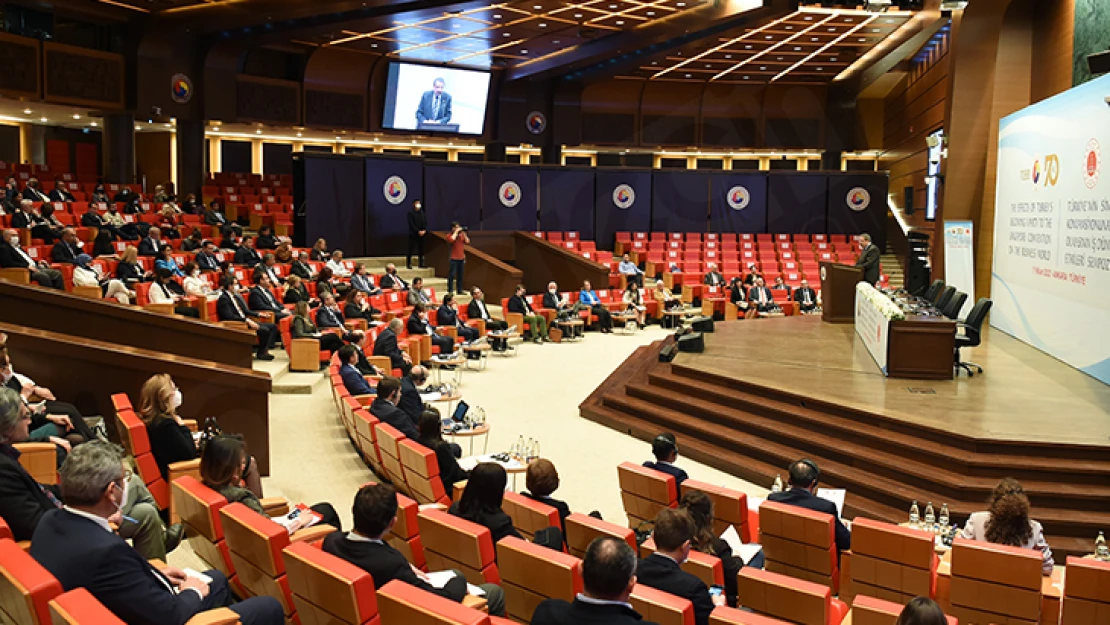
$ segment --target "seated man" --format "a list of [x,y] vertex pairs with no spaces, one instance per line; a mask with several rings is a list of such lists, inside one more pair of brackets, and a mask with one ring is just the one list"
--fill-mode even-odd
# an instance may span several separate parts
[[769,288],[772,290],[776,290],[785,291],[789,300],[791,294],[791,290],[789,286],[785,284],[783,277],[781,275],[776,277],[774,285]]
[[[375,587],[380,588],[387,583],[396,579],[420,589],[460,603],[467,593],[467,581],[461,572],[455,570],[455,576],[440,587],[433,586],[427,575],[409,563],[402,554],[382,539],[396,523],[398,504],[395,490],[391,485],[372,483],[361,487],[355,497],[352,510],[354,529],[349,533],[335,532],[325,537],[322,547],[324,551],[342,559],[368,572],[373,578]],[[504,593],[498,585],[486,583],[479,586],[485,593],[489,615],[505,616]]]
[[408,353],[401,350],[398,343],[398,337],[404,327],[404,321],[399,318],[395,318],[390,320],[386,328],[382,329],[374,343],[373,356],[384,356],[390,358],[390,369],[401,369],[403,373],[407,373],[412,367],[411,359]]
[[[571,304],[568,296],[561,295],[558,290],[558,284],[553,281],[548,283],[546,292],[544,293],[542,307],[556,312],[557,319],[563,319],[567,318],[575,312],[578,308],[575,304]],[[581,337],[584,325],[569,325],[562,327],[565,333],[563,338],[574,338]],[[585,305],[581,305],[583,309],[589,309]]]
[[441,357],[454,353],[455,345],[453,337],[436,334],[435,330],[428,320],[428,313],[423,304],[417,304],[413,309],[407,323],[407,331],[410,336],[416,336],[427,335],[431,337],[431,341],[433,346],[439,347]]
[[536,313],[525,297],[525,285],[517,285],[514,294],[507,302],[508,312],[521,314],[525,324],[529,325],[529,339],[538,344],[545,342],[550,342],[546,325],[546,320],[543,316]]
[[255,357],[260,360],[273,360],[274,356],[269,353],[280,334],[276,325],[272,323],[259,323],[252,318],[259,316],[257,312],[251,311],[237,290],[238,281],[233,274],[225,274],[221,279],[221,292],[217,302],[217,317],[219,321],[232,321],[245,322],[248,328],[256,331],[259,341]]
[[631,262],[629,254],[624,253],[622,259],[618,266],[618,272],[626,278],[626,283],[633,283],[639,286],[643,287],[643,278],[644,272],[635,264]]
[[375,389],[368,383],[363,373],[356,368],[359,360],[358,350],[355,346],[348,344],[342,346],[338,351],[338,360],[342,363],[339,372],[346,389],[351,396],[372,395],[376,394]]
[[683,469],[676,467],[674,463],[678,456],[676,438],[673,433],[665,432],[656,436],[652,443],[652,451],[655,461],[645,461],[642,466],[675,476],[676,486],[680,488],[682,482],[689,478]]
[[249,308],[254,311],[267,312],[273,313],[275,322],[278,322],[284,318],[293,314],[281,304],[278,301],[272,290],[273,285],[268,275],[264,273],[259,276],[259,282],[249,290],[248,301]]
[[65,181],[61,178],[56,178],[54,185],[54,189],[49,192],[49,200],[56,202],[65,202],[70,203],[75,201],[75,197],[73,195],[65,186]]
[[3,234],[3,239],[0,243],[0,268],[24,268],[28,270],[31,280],[44,287],[64,290],[65,286],[63,274],[58,270],[53,268],[45,261],[35,262],[26,251],[22,249],[18,232],[13,229],[4,229]]
[[390,289],[395,290],[405,291],[409,289],[409,285],[397,272],[396,266],[392,263],[388,263],[385,267],[386,273],[382,278],[380,286],[384,290]]
[[374,277],[366,272],[364,263],[356,263],[354,271],[351,276],[350,281],[351,288],[360,291],[369,295],[379,295],[382,291],[375,283]]
[[598,316],[598,324],[599,328],[602,333],[612,333],[612,320],[611,315],[607,308],[602,304],[599,297],[592,287],[589,281],[585,281],[579,295],[579,303],[590,307],[590,314]]
[[401,383],[399,379],[391,376],[384,376],[378,383],[376,397],[370,405],[370,412],[381,421],[390,425],[410,439],[415,440],[419,438],[419,434],[415,424],[406,414],[397,407],[401,394]]
[[709,262],[706,267],[707,271],[704,277],[704,284],[708,286],[724,286],[726,282],[722,274],[717,270],[717,266],[715,263]]
[[220,261],[217,256],[218,250],[215,244],[210,239],[203,242],[201,249],[197,251],[194,259],[199,269],[203,271],[220,272]]
[[140,242],[138,248],[138,252],[140,256],[144,256],[155,257],[159,256],[162,248],[161,235],[160,229],[156,227],[150,227],[146,235]]
[[313,276],[312,268],[307,263],[304,253],[295,250],[292,254],[292,261],[290,267],[290,274],[295,275],[306,281],[311,280]]
[[349,278],[351,275],[351,271],[347,269],[347,268],[343,261],[343,252],[337,249],[332,252],[330,260],[326,264],[327,267],[332,270],[333,275],[337,278]]
[[801,312],[811,312],[817,307],[818,303],[817,293],[810,287],[807,280],[803,279],[798,287],[792,295],[792,299],[799,304],[799,308]]
[[834,517],[835,525],[835,538],[838,554],[851,549],[851,534],[849,529],[839,517],[836,505],[832,502],[815,495],[819,482],[820,472],[817,466],[812,460],[802,459],[797,461],[790,466],[788,484],[790,488],[781,492],[768,494],[768,500],[782,503],[829,514]]
[[407,305],[414,307],[419,304],[429,308],[435,308],[434,304],[430,299],[428,295],[424,290],[423,285],[423,279],[420,277],[414,277],[406,298]]
[[271,285],[275,287],[284,283],[284,280],[278,275],[276,267],[276,256],[272,253],[266,253],[262,258],[261,262],[256,265],[254,270],[253,281],[259,284],[263,275],[267,276],[270,280]]
[[123,458],[116,445],[95,441],[75,449],[61,469],[61,490],[66,506],[45,512],[34,532],[30,554],[59,581],[64,591],[83,586],[110,611],[129,625],[182,625],[199,612],[220,607],[228,607],[241,616],[242,623],[258,625],[283,625],[284,611],[280,602],[271,597],[257,597],[233,604],[227,578],[217,570],[204,571],[210,583],[174,567],[157,570],[138,552],[112,531],[110,523],[123,521],[120,511],[130,476],[123,466]]
[[503,320],[493,318],[490,314],[484,300],[484,292],[476,286],[471,289],[472,300],[468,305],[468,319],[480,319],[485,321],[487,331],[502,331],[508,328],[507,323]]
[[601,536],[593,540],[587,548],[581,565],[583,590],[572,603],[559,599],[546,599],[537,606],[531,618],[532,625],[656,625],[643,619],[629,604],[629,597],[637,582],[637,560],[635,551],[625,541],[609,536]]
[[236,250],[234,256],[234,264],[247,266],[253,268],[263,260],[254,246],[254,238],[249,236],[243,239],[242,243]]
[[761,313],[771,312],[777,308],[770,290],[764,285],[764,281],[762,277],[757,277],[753,286],[749,289],[748,298],[751,306],[756,312]]
[[428,369],[420,365],[414,365],[408,375],[400,377],[401,389],[401,394],[397,405],[412,421],[414,425],[418,425],[420,417],[425,409],[418,389],[428,383]]
[[689,557],[693,535],[693,524],[686,511],[681,509],[664,508],[655,516],[653,535],[656,551],[640,561],[637,567],[637,582],[690,601],[693,605],[695,625],[708,625],[710,614],[717,605],[725,606],[726,600],[723,595],[711,596],[705,583],[696,576],[679,568]]
[[81,253],[76,234],[72,228],[64,228],[61,234],[61,240],[55,243],[52,249],[52,261],[55,263],[68,264],[76,264],[76,257]]
[[439,326],[455,327],[458,335],[468,342],[472,342],[479,338],[477,329],[466,325],[459,316],[458,306],[452,293],[448,293],[443,296],[443,303],[437,310],[437,322]]

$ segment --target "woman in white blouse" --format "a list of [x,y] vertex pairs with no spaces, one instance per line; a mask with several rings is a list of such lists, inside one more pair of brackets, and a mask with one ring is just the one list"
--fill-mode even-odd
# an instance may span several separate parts
[[1021,484],[1012,478],[1003,478],[995,488],[988,501],[989,510],[973,513],[960,533],[962,538],[1037,550],[1042,554],[1042,574],[1048,576],[1053,573],[1054,559],[1051,549],[1045,539],[1041,524],[1029,518],[1030,504]]
[[200,269],[195,262],[190,261],[186,263],[184,269],[185,277],[183,281],[183,286],[186,296],[199,298],[214,299],[218,299],[219,295],[219,291],[213,291],[207,281],[202,277]]
[[122,304],[130,304],[130,298],[134,295],[121,280],[104,277],[95,265],[91,265],[92,257],[86,254],[81,254],[77,257],[73,275],[73,282],[75,286],[88,286],[101,288],[104,297],[116,299]]
[[636,315],[638,327],[643,328],[646,322],[646,310],[639,287],[636,281],[628,280],[622,299],[627,311]]

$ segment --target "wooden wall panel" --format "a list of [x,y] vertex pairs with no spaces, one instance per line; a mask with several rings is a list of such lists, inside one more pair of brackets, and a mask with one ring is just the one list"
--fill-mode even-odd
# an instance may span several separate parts
[[626,80],[610,80],[586,86],[581,93],[581,113],[582,141],[586,143],[609,144],[638,144],[639,138],[637,130],[640,124],[640,97],[646,81]]
[[243,75],[238,75],[236,87],[236,117],[238,121],[274,123],[292,125],[301,125],[301,83],[292,81],[265,78]]
[[333,47],[321,47],[314,52],[306,64],[303,81],[304,97],[305,125],[310,127],[343,128],[363,130],[368,128],[368,111],[367,98],[370,91],[371,75],[374,65],[381,57],[377,56],[341,50]]
[[40,48],[39,40],[0,32],[0,94],[8,97],[38,99],[41,95]]
[[49,42],[43,43],[44,98],[49,102],[119,109],[124,107],[125,68],[123,55]]
[[703,90],[701,104],[701,135],[703,144],[712,146],[729,147],[759,147],[762,143],[764,86],[710,83]]
[[1033,8],[1033,50],[1032,73],[1038,78],[1031,84],[1031,101],[1035,103],[1069,89],[1072,85],[1072,69],[1075,34],[1075,0],[1055,0],[1051,2],[1035,2]]
[[703,85],[696,83],[682,83],[658,81],[649,81],[644,87],[641,97],[641,142],[645,145],[674,145],[685,146],[696,145],[699,140],[698,132],[700,107]]

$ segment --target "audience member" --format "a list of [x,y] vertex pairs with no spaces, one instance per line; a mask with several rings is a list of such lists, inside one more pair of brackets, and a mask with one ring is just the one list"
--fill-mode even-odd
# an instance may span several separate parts
[[269,353],[279,336],[279,332],[275,324],[263,322],[258,322],[254,320],[260,314],[250,310],[237,290],[237,280],[234,275],[224,275],[221,279],[221,294],[217,301],[217,318],[221,321],[234,321],[246,323],[248,329],[256,331],[259,341],[255,356],[259,360],[273,360],[274,356]]
[[0,241],[0,267],[7,268],[24,268],[28,270],[31,280],[44,287],[64,290],[65,284],[62,273],[58,270],[53,268],[45,261],[36,262],[21,246],[18,231],[14,229],[4,229],[3,234],[3,241]]
[[487,331],[502,331],[508,328],[507,324],[504,320],[493,318],[490,314],[484,300],[484,292],[476,286],[471,289],[471,301],[468,305],[467,315],[468,319],[480,319],[485,321]]
[[183,223],[178,216],[178,211],[173,203],[164,203],[160,209],[157,222],[162,235],[168,239],[180,239],[181,236],[179,228]]
[[216,227],[221,230],[228,226],[237,236],[241,236],[242,232],[242,228],[236,224],[230,223],[225,216],[222,210],[219,200],[212,200],[209,204],[209,208],[204,214],[203,220],[205,224]]
[[77,256],[77,261],[73,274],[73,282],[75,286],[99,287],[102,297],[115,299],[122,304],[130,304],[130,297],[134,295],[121,280],[105,277],[92,262],[92,257],[86,254],[81,254]]
[[305,302],[311,307],[319,306],[319,301],[311,297],[307,288],[298,275],[291,275],[286,278],[285,287],[283,297],[283,304],[295,304],[299,302]]
[[179,266],[173,255],[173,251],[169,244],[161,247],[157,255],[157,259],[154,264],[156,270],[162,268],[166,269],[170,273],[172,277],[179,278],[184,278],[185,274]]
[[781,492],[768,494],[768,500],[795,506],[832,515],[835,523],[835,538],[838,554],[850,549],[851,535],[849,530],[839,516],[836,506],[833,502],[816,496],[820,475],[819,467],[813,461],[806,459],[801,459],[792,464],[789,469],[788,489]]
[[465,262],[465,247],[471,242],[465,229],[457,222],[451,222],[450,227],[450,232],[447,237],[449,244],[449,268],[447,286],[447,293],[463,294],[463,281]]
[[948,622],[942,609],[936,602],[927,597],[919,596],[909,601],[905,606],[893,625],[947,625]]
[[411,314],[407,322],[407,330],[410,337],[415,336],[428,335],[431,339],[432,345],[439,348],[441,356],[445,356],[454,352],[455,348],[455,340],[451,337],[437,334],[428,319],[428,312],[423,304],[417,304],[413,309]]
[[50,199],[48,195],[42,191],[40,183],[37,178],[32,177],[28,181],[22,192],[23,197],[28,200],[38,203],[49,203]]
[[154,192],[151,198],[152,201],[158,203],[162,203],[170,201],[171,197],[165,190],[164,186],[158,183],[154,188]]
[[291,243],[288,241],[281,241],[273,253],[279,263],[287,264],[292,262],[294,253]]
[[256,249],[265,250],[275,250],[278,246],[279,242],[277,237],[275,235],[272,227],[268,225],[262,225],[259,229],[257,238],[255,242]]
[[390,358],[390,369],[401,369],[403,373],[407,374],[412,365],[411,359],[408,353],[401,350],[398,343],[398,337],[404,326],[404,322],[399,318],[391,319],[386,327],[380,331],[374,345],[373,356],[384,356]]
[[382,312],[371,305],[365,291],[352,289],[347,293],[343,310],[344,317],[349,320],[361,319],[366,321],[368,327],[381,323],[374,317]]
[[550,460],[543,458],[537,458],[528,464],[526,471],[526,491],[521,494],[525,496],[555,508],[559,512],[560,529],[565,537],[566,532],[565,525],[566,518],[571,514],[569,506],[566,502],[550,497],[558,488],[560,484],[559,475],[554,465]]
[[129,625],[183,625],[194,615],[205,610],[226,606],[239,614],[244,625],[283,625],[284,611],[280,602],[271,597],[255,597],[232,605],[228,580],[219,570],[204,571],[210,583],[174,567],[157,570],[138,552],[112,531],[110,522],[121,522],[120,508],[124,500],[129,476],[123,467],[121,455],[111,443],[94,442],[75,450],[61,469],[61,491],[67,506],[45,512],[37,527],[32,540],[31,555],[59,581],[63,590],[84,587],[112,613]]
[[707,271],[704,277],[704,284],[708,286],[716,286],[723,287],[726,283],[725,279],[718,269],[715,263],[709,262],[706,267]]
[[181,301],[182,296],[177,294],[170,288],[170,284],[174,284],[169,271],[164,268],[158,268],[154,273],[154,280],[148,292],[149,303],[158,304],[173,304],[174,314],[194,318],[199,318],[199,310]]
[[758,313],[766,313],[775,310],[777,306],[774,301],[772,293],[765,285],[763,277],[757,277],[753,286],[749,289],[748,296],[751,307]]
[[618,266],[618,271],[626,280],[626,285],[631,284],[642,286],[644,273],[636,264],[632,262],[628,253],[624,253]]
[[[398,504],[395,490],[391,485],[371,483],[362,487],[355,496],[352,512],[354,529],[346,534],[337,531],[326,536],[321,549],[360,568],[370,574],[377,589],[391,581],[398,580],[422,590],[460,603],[467,593],[467,582],[461,571],[454,571],[454,577],[441,587],[432,585],[428,576],[407,561],[404,555],[383,540],[396,523]],[[484,592],[489,613],[496,616],[505,616],[504,593],[498,585],[486,583],[479,586]]]
[[350,278],[350,285],[352,289],[362,292],[368,295],[378,295],[383,291],[375,285],[374,277],[366,272],[365,265],[361,262],[355,264],[354,270]]
[[537,314],[525,297],[525,286],[520,283],[516,288],[513,296],[508,299],[508,312],[521,314],[524,322],[528,327],[528,338],[537,344],[549,342],[546,320],[542,315]]
[[290,267],[290,274],[298,277],[305,281],[313,280],[313,272],[311,266],[307,264],[303,253],[295,250],[292,255],[292,261]]
[[637,557],[635,551],[623,540],[608,536],[600,536],[592,541],[587,548],[582,564],[583,592],[578,594],[572,603],[559,599],[546,599],[537,606],[531,618],[532,625],[657,625],[643,619],[631,606],[628,599],[636,584]]
[[445,493],[449,498],[453,498],[454,483],[468,479],[470,474],[458,465],[454,446],[442,438],[442,417],[438,410],[429,407],[422,411],[417,421],[419,435],[418,442],[435,453],[439,470],[439,474]]
[[138,252],[140,256],[147,256],[152,257],[157,256],[162,248],[162,243],[160,234],[160,229],[156,227],[151,227],[144,238],[139,241]]
[[783,277],[781,275],[776,277],[774,285],[769,288],[773,290],[785,291],[788,299],[791,297],[791,290],[789,286],[785,284]]
[[264,275],[268,277],[272,285],[276,287],[282,284],[284,281],[279,275],[276,267],[277,259],[273,253],[267,253],[262,256],[261,261],[254,267],[253,280],[256,283],[260,282],[260,277]]
[[397,269],[393,263],[388,263],[385,268],[386,273],[381,280],[380,285],[383,290],[391,290],[408,291],[409,286],[403,278],[397,273]]
[[413,420],[397,407],[401,392],[401,383],[399,379],[391,376],[384,376],[378,383],[376,397],[370,405],[370,413],[380,420],[396,429],[408,438],[415,440],[419,438],[419,433]]
[[202,271],[209,271],[218,272],[220,269],[220,261],[217,255],[218,251],[217,246],[211,241],[207,240],[203,242],[201,249],[198,250],[195,256],[195,262]]
[[658,303],[659,309],[659,314],[662,316],[664,323],[674,323],[673,318],[668,322],[668,317],[663,315],[663,312],[679,308],[683,305],[665,286],[663,280],[656,280],[654,289],[652,292],[653,299]]
[[655,517],[652,537],[657,551],[640,560],[637,569],[637,582],[690,601],[694,610],[695,625],[708,625],[709,616],[716,605],[725,605],[726,601],[724,596],[710,596],[708,587],[698,577],[679,568],[688,558],[693,537],[693,525],[687,513],[680,509],[663,508]]
[[490,530],[493,544],[507,536],[522,537],[513,525],[512,519],[502,509],[503,496],[507,483],[507,473],[499,463],[484,462],[478,464],[470,473],[467,483],[459,500],[453,502],[448,511],[451,514],[486,527]]
[[755,285],[757,279],[760,275],[755,263],[749,263],[747,269],[747,273],[744,278],[744,282],[745,286],[750,287]]
[[54,184],[54,189],[49,192],[49,200],[53,202],[62,202],[71,203],[75,201],[75,198],[71,192],[65,187],[65,181],[61,178],[56,178]]
[[93,242],[92,256],[96,258],[118,260],[119,257],[116,250],[111,232],[104,228],[98,230]]
[[[714,515],[714,505],[712,499],[703,492],[694,490],[686,493],[681,498],[679,508],[687,513],[692,524],[693,536],[691,540],[691,549],[719,558],[722,562],[725,583],[724,587],[728,605],[737,606],[737,575],[744,565],[743,560],[733,554],[730,545],[713,533]],[[763,568],[764,556],[761,552],[753,557],[749,567]]]
[[626,308],[626,314],[634,314],[639,328],[643,328],[646,324],[646,306],[643,301],[641,291],[639,286],[630,282],[627,285],[622,297],[622,301]]
[[1052,551],[1045,539],[1041,524],[1029,518],[1030,512],[1030,502],[1020,483],[1012,478],[1004,478],[995,487],[988,500],[988,510],[974,513],[969,518],[960,534],[962,538],[1036,550],[1042,554],[1042,571],[1045,576],[1051,575],[1055,563]]
[[479,338],[478,329],[469,326],[461,319],[457,303],[453,294],[449,292],[443,296],[442,304],[437,310],[437,322],[439,326],[452,327],[456,329],[458,335],[463,338],[466,342],[473,342]]
[[183,213],[191,215],[198,214],[198,210],[200,210],[200,206],[197,201],[196,197],[194,193],[188,193],[185,198],[180,207]]
[[597,294],[593,289],[589,281],[585,281],[579,295],[579,303],[590,307],[591,314],[597,316],[600,330],[603,333],[612,333],[612,321],[611,314],[602,302]]
[[676,481],[676,487],[680,490],[681,485],[688,477],[687,473],[682,469],[674,465],[678,455],[678,449],[675,435],[668,432],[657,435],[652,442],[652,451],[655,461],[644,461],[643,466],[674,476]]
[[335,277],[340,278],[349,278],[351,274],[351,270],[348,269],[343,259],[343,252],[337,249],[332,252],[330,260],[327,261],[327,266],[332,272]]
[[76,264],[76,256],[81,253],[79,244],[74,230],[70,228],[64,228],[61,234],[61,239],[55,243],[52,249],[52,260],[55,263],[68,264]]
[[90,197],[90,202],[100,204],[112,204],[111,200],[107,194],[104,185],[101,183],[97,183]]
[[331,258],[331,256],[327,249],[327,244],[325,238],[318,238],[314,244],[310,251],[310,256],[309,260],[319,262],[328,262]]
[[273,285],[266,274],[262,274],[258,283],[249,290],[248,301],[248,306],[252,310],[272,313],[275,324],[287,317],[291,316],[292,313],[279,303],[273,292]]
[[428,308],[434,307],[434,304],[429,297],[427,292],[423,289],[423,278],[419,277],[413,277],[411,287],[408,291],[406,298],[407,305],[411,306],[422,305]]
[[397,407],[403,412],[410,417],[414,424],[418,424],[419,420],[425,409],[425,405],[420,395],[419,388],[425,386],[428,380],[428,369],[421,365],[414,365],[408,374],[400,377],[401,387],[401,392]]
[[[45,204],[38,206],[32,204],[30,200],[24,199],[21,203],[21,212],[11,216],[11,226],[17,228],[29,228],[33,238],[43,239],[46,245],[53,245],[57,239],[63,239],[64,227],[53,215],[55,211],[53,204]],[[20,219],[21,215],[25,219]]]
[[92,227],[98,229],[98,234],[103,231],[112,239],[126,238],[117,226],[100,216],[95,204],[89,203],[86,212],[82,214],[80,222],[82,227]]
[[214,299],[219,297],[219,293],[212,290],[209,283],[202,275],[200,269],[195,262],[190,261],[185,264],[184,270],[185,276],[183,283],[183,287],[186,295],[200,299]]
[[132,202],[133,200],[137,200],[137,197],[133,194],[131,189],[127,186],[121,185],[116,195],[114,196],[113,201],[127,204]]
[[64,459],[64,452],[68,452],[70,448],[97,438],[80,411],[71,403],[59,401],[51,389],[36,384],[34,380],[15,371],[11,356],[7,349],[0,349],[0,377],[4,386],[16,392],[28,406],[32,418],[30,438],[31,442],[52,442],[59,448],[59,460]]
[[252,268],[259,264],[262,260],[261,256],[254,247],[254,237],[247,236],[243,239],[242,243],[235,252],[234,259],[234,263],[238,265],[243,265]]
[[360,330],[349,331],[346,327],[344,317],[334,295],[327,293],[320,296],[321,306],[316,309],[316,323],[318,327],[325,330],[332,328],[342,331],[342,337],[346,342],[353,343],[360,342],[364,333]]
[[[340,375],[346,389],[351,396],[376,395],[376,389],[370,385],[364,376],[365,374],[358,370],[357,365],[359,359],[358,350],[354,345],[341,345],[337,348],[339,362],[342,363],[339,370]],[[317,337],[321,342],[321,348],[325,350],[323,346],[326,339],[334,348],[334,342],[326,337],[339,338],[333,334],[325,333]],[[301,318],[299,309],[298,315],[294,320],[294,324]],[[299,303],[298,309],[305,304]]]
[[428,230],[426,215],[422,210],[422,201],[414,200],[412,205],[413,209],[407,214],[408,230],[408,245],[406,257],[406,264],[408,269],[412,269],[412,257],[415,249],[418,259],[418,266],[424,269],[424,238]]
[[150,274],[144,270],[138,261],[138,257],[137,248],[131,245],[127,245],[116,267],[116,277],[132,288],[135,284],[145,281]]
[[561,315],[570,311],[574,308],[568,297],[560,294],[558,290],[558,286],[556,282],[552,281],[547,284],[547,289],[543,295],[542,308],[552,310]]
[[811,288],[810,289],[807,279],[802,279],[800,285],[793,293],[793,300],[798,303],[801,312],[808,312],[812,311],[817,307],[818,301],[816,292]]
[[327,293],[334,297],[337,294],[338,290],[332,280],[333,275],[332,270],[326,266],[321,268],[316,277],[316,297],[322,300]]

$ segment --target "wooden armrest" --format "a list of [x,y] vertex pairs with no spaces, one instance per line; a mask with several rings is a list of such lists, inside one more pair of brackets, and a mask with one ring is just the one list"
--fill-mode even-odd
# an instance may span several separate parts
[[191,460],[176,462],[168,465],[168,470],[171,484],[175,477],[180,477],[184,475],[193,475],[199,477],[200,458]]
[[266,498],[261,498],[259,502],[267,516],[281,516],[289,513],[290,509],[288,501],[282,497],[268,497]]
[[486,612],[488,611],[488,605],[487,600],[483,597],[468,594],[463,597],[461,604],[466,607]]
[[185,426],[192,432],[198,432],[198,422],[194,419],[182,419]]
[[228,608],[216,608],[202,612],[189,619],[185,625],[236,625],[241,622],[238,614]]
[[257,321],[260,323],[274,323],[274,313],[271,311],[260,311]]
[[296,531],[290,537],[290,542],[311,542],[322,539],[329,534],[335,532],[336,528],[328,524],[319,524],[314,526]]
[[355,399],[359,402],[362,407],[368,407],[372,403],[376,396],[374,395],[360,395],[352,397]]
[[17,545],[21,550],[25,552],[29,552],[31,545],[31,540],[24,540],[22,541],[18,541]]
[[247,322],[237,321],[220,321],[219,324],[224,327],[244,330],[248,330]]
[[52,485],[58,483],[57,472],[57,457],[54,443],[48,442],[34,443],[26,442],[24,443],[17,443],[12,446],[20,452],[19,464],[40,484]]
[[151,566],[159,570],[164,570],[168,566],[166,562],[161,559],[155,558],[153,559],[149,559],[148,562]]

